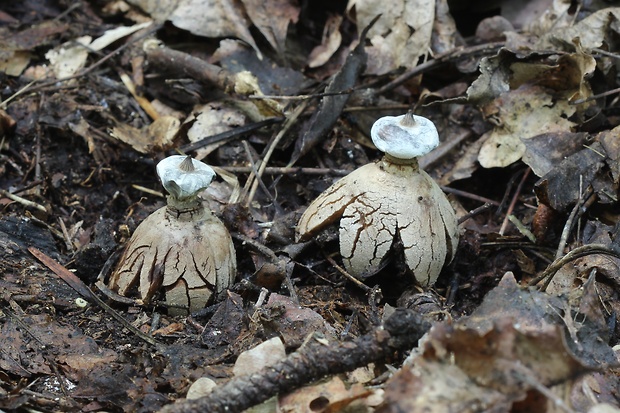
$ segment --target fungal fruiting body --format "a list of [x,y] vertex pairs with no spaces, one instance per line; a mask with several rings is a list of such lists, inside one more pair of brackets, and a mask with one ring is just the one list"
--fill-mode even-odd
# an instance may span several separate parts
[[[387,153],[381,160],[361,167],[335,183],[312,202],[299,221],[297,228],[297,239],[304,241],[340,218],[339,233],[340,250],[345,269],[354,276],[362,278],[372,275],[381,268],[383,260],[393,247],[396,241],[400,241],[406,265],[418,283],[427,286],[434,284],[444,264],[453,258],[458,242],[458,228],[455,212],[444,194],[431,177],[419,168],[417,158],[437,146],[438,136],[435,127],[429,120],[410,114],[397,117],[381,118],[375,123],[371,135],[376,146]],[[422,131],[415,129],[423,124],[424,127]],[[414,129],[414,134],[405,128]]]
[[156,168],[164,187],[170,194],[167,199],[167,206],[159,209],[144,220],[137,228],[129,241],[117,267],[111,276],[109,284],[110,289],[124,296],[136,295],[146,304],[150,302],[161,292],[171,314],[181,314],[198,310],[210,302],[215,295],[229,287],[234,281],[236,273],[236,257],[231,237],[224,225],[203,203],[197,194],[209,185],[215,173],[206,164],[184,156],[175,155],[162,160]]

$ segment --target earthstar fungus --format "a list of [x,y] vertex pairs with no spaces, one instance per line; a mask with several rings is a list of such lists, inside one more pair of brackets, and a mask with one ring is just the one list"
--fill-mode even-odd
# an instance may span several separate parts
[[340,218],[339,233],[340,251],[345,268],[355,277],[362,279],[374,274],[381,269],[383,260],[396,242],[400,241],[406,265],[417,282],[423,286],[433,285],[438,277],[444,264],[452,260],[458,244],[458,229],[456,215],[445,195],[429,175],[419,168],[417,158],[429,152],[439,144],[438,133],[433,123],[425,118],[408,113],[397,117],[383,117],[376,121],[371,130],[371,137],[376,147],[386,154],[381,160],[361,167],[335,183],[312,202],[299,221],[297,228],[297,241],[305,241]]
[[188,156],[174,155],[160,161],[156,169],[163,186],[169,193],[166,206],[156,211],[145,219],[135,231],[110,279],[109,288],[122,296],[137,296],[146,304],[152,301],[161,290],[172,314],[184,314],[188,311],[179,308],[187,307],[191,313],[204,307],[213,297],[233,284],[236,273],[236,257],[231,237],[224,225],[204,204],[198,194],[210,185],[215,173],[211,167]]

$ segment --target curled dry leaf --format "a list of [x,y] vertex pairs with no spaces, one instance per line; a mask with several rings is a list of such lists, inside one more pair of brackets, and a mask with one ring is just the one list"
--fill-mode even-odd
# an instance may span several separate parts
[[110,280],[109,288],[124,296],[137,295],[146,303],[150,303],[163,288],[166,304],[172,307],[171,314],[184,313],[180,308],[187,308],[191,311],[199,310],[212,300],[213,296],[229,287],[233,283],[236,272],[236,259],[231,237],[223,224],[205,207],[196,194],[209,185],[214,174],[210,167],[188,157],[177,155],[165,159],[158,164],[158,173],[164,186],[170,193],[167,206],[156,211],[140,224],[131,238]]
[[[345,268],[355,277],[364,278],[377,272],[381,267],[382,262],[397,240],[401,240],[406,264],[419,284],[427,286],[434,284],[444,264],[454,256],[458,242],[458,231],[456,215],[445,195],[431,177],[419,168],[416,156],[429,151],[438,144],[436,128],[426,119],[411,115],[411,119],[415,119],[413,126],[407,124],[408,115],[382,118],[373,126],[372,137],[376,145],[389,152],[381,161],[361,167],[334,184],[318,197],[303,214],[297,227],[298,239],[306,240],[325,227],[340,218],[340,249]],[[415,129],[415,125],[429,129],[424,133],[405,134],[408,125]],[[404,140],[412,138],[407,149]]]

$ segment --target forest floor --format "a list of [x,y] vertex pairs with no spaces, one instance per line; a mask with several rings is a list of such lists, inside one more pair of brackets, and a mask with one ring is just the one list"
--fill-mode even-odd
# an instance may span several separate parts
[[[311,2],[306,0],[108,1],[30,0],[0,7],[0,410],[168,412],[201,411],[362,412],[498,412],[620,412],[618,361],[620,295],[620,115],[618,93],[620,10],[601,2],[533,0],[516,9],[508,2],[416,0]],[[203,308],[170,308],[163,290],[121,296],[110,281],[137,226],[168,201],[154,168],[164,157],[184,153],[213,166],[217,178],[200,196],[230,233],[236,254],[235,280]],[[364,238],[378,253],[382,232],[372,226],[386,204],[402,220],[422,190],[376,188],[380,205],[361,206],[354,221],[347,202],[327,214],[325,225],[302,240],[295,231],[304,211],[324,191],[354,170],[382,159],[369,134],[378,117],[403,115],[409,111],[434,121],[441,144],[417,161],[442,189],[457,214],[459,240],[453,255],[431,205],[389,232],[388,247],[368,274],[352,274],[345,250],[361,251]],[[449,256],[436,282],[425,286],[419,269],[406,256],[408,230],[422,262],[439,251]],[[370,192],[361,179],[347,196],[362,200]],[[148,277],[166,277],[169,267],[154,261]],[[152,249],[170,239],[170,233],[155,233]],[[228,245],[210,232],[204,242]],[[192,254],[193,240],[179,248]],[[193,282],[187,271],[179,285]]]

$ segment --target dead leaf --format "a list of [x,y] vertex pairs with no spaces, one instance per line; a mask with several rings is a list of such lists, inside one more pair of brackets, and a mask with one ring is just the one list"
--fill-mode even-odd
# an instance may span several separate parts
[[290,23],[296,23],[298,20],[300,9],[296,2],[292,0],[241,0],[250,19],[277,52],[282,56],[285,50],[285,45],[288,27]]
[[52,67],[54,74],[57,79],[62,79],[73,75],[83,68],[88,56],[88,46],[93,38],[89,36],[84,36],[68,42],[55,49],[49,50],[45,56],[49,61]]
[[[246,116],[239,110],[226,105],[225,103],[217,101],[213,101],[207,104],[196,106],[192,111],[190,116],[184,121],[184,125],[191,125],[186,133],[190,142],[197,142],[207,137],[231,130],[237,127],[242,126],[246,123]],[[211,144],[197,150],[194,158],[201,160],[226,142],[222,141],[217,143]]]
[[435,54],[445,53],[454,49],[456,45],[456,39],[458,34],[455,21],[451,14],[447,0],[436,0],[435,9],[435,17],[433,25],[432,38],[432,49]]
[[588,134],[581,132],[576,133],[563,131],[565,132],[557,132],[541,134],[530,139],[523,140],[525,147],[525,151],[522,159],[524,163],[531,167],[533,171],[537,176],[542,177],[556,167],[566,158],[581,150],[588,138]]
[[[481,411],[500,412],[509,411],[519,403],[536,395],[540,386],[553,386],[570,381],[594,368],[602,368],[598,359],[594,361],[584,354],[576,355],[567,345],[567,334],[560,315],[567,302],[541,292],[524,290],[519,287],[511,273],[507,273],[496,288],[487,294],[481,306],[470,316],[453,323],[436,324],[422,343],[420,353],[407,365],[386,383],[386,403],[379,412],[417,411],[455,411],[468,412]],[[609,354],[611,348],[605,343],[603,353]],[[593,330],[587,332],[595,337]],[[537,405],[544,402],[544,397]]]
[[176,26],[181,29],[187,30],[195,35],[213,38],[235,37],[249,43],[261,59],[262,55],[251,34],[248,28],[251,24],[243,5],[240,0],[181,0],[168,19]]
[[342,380],[336,376],[325,383],[304,387],[289,394],[279,397],[279,411],[283,413],[315,413],[317,412],[330,413],[342,412],[345,408],[352,408],[351,404],[355,402],[362,403],[361,399],[372,395],[372,391],[367,390],[361,385],[355,384],[348,388]]
[[573,204],[579,200],[582,194],[589,185],[593,185],[599,176],[603,176],[600,180],[601,184],[606,181],[601,169],[604,167],[604,151],[599,143],[595,142],[593,144],[562,160],[559,164],[546,174],[536,183],[535,190],[537,196],[540,202],[544,203],[557,211],[566,212]]
[[[293,164],[302,156],[318,143],[319,140],[331,129],[338,119],[350,96],[348,93],[340,95],[328,96],[322,97],[318,112],[316,110],[312,117],[306,124],[302,130],[300,136],[296,142],[295,149],[288,166]],[[332,93],[345,92],[354,86],[363,71],[368,60],[367,56],[364,50],[364,43],[368,32],[373,26],[378,19],[370,21],[369,25],[365,27],[360,36],[360,41],[354,49],[347,57],[345,63],[340,70],[332,79],[325,89],[325,93]]]
[[594,71],[595,63],[593,57],[580,52],[561,56],[555,62],[544,55],[540,56],[532,54],[522,58],[503,49],[494,57],[481,60],[481,76],[473,82],[467,93],[470,100],[481,105],[484,115],[497,126],[482,137],[485,141],[481,147],[478,160],[484,168],[504,167],[521,159],[525,153],[526,147],[523,141],[542,134],[549,133],[571,132],[578,118],[584,113],[588,105],[570,105],[571,100],[591,96],[591,89],[586,80]]
[[321,66],[327,62],[338,49],[340,47],[342,40],[342,36],[340,32],[340,26],[342,22],[342,16],[338,15],[329,15],[324,27],[322,40],[321,44],[313,49],[308,58],[308,68],[315,68]]
[[272,293],[267,304],[264,308],[267,312],[266,319],[263,323],[267,331],[277,332],[284,342],[287,347],[294,347],[300,345],[309,334],[313,332],[322,332],[329,340],[336,336],[334,328],[323,319],[320,315],[310,308],[302,307],[296,304],[288,297],[278,294]]
[[[567,27],[560,27],[551,31],[541,38],[536,46],[540,50],[548,49],[560,46],[574,51],[573,39],[578,38],[582,47],[588,50],[601,47],[606,40],[611,35],[617,35],[620,31],[618,24],[620,17],[620,8],[615,7],[599,10],[586,17],[582,20],[571,26]],[[569,6],[566,1],[564,7]]]
[[576,108],[564,100],[555,100],[546,90],[539,86],[524,85],[518,89],[504,94],[485,107],[485,111],[500,124],[482,137],[485,141],[480,150],[478,160],[484,168],[505,167],[521,159],[525,152],[525,145],[522,141],[544,133],[561,132],[570,131],[575,124],[567,119],[574,114]]
[[153,151],[161,151],[171,146],[180,127],[180,121],[172,116],[161,116],[148,126],[139,129],[127,124],[119,124],[110,131],[111,136],[127,144],[140,153],[149,153]]
[[350,0],[346,7],[350,14],[354,7],[359,33],[377,16],[382,15],[377,22],[367,34],[371,45],[366,47],[366,52],[369,56],[366,74],[381,75],[402,67],[410,69],[417,66],[419,58],[426,55],[430,51],[432,30],[435,17],[435,0],[393,0],[378,2],[371,0]]
[[35,24],[17,33],[7,28],[0,29],[0,71],[12,76],[19,76],[28,65],[32,56],[31,51],[38,47],[47,45],[55,41],[55,35],[66,32],[69,26],[65,23],[61,23],[55,20],[48,20]]

